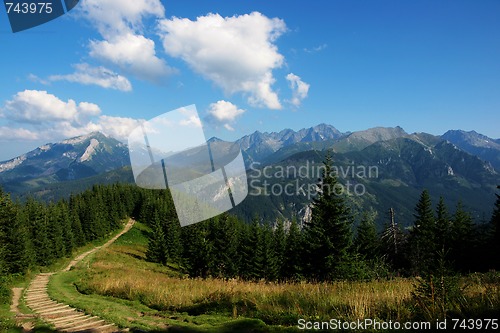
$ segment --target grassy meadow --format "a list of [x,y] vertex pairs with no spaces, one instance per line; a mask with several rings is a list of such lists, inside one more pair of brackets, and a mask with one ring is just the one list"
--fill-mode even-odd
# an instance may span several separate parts
[[[121,326],[141,329],[174,332],[298,332],[297,323],[300,318],[313,321],[327,321],[333,318],[348,321],[366,318],[397,322],[433,320],[443,314],[435,309],[439,307],[439,299],[430,299],[414,295],[417,280],[401,278],[368,282],[300,283],[276,283],[213,279],[187,279],[176,267],[162,266],[145,261],[148,228],[138,222],[133,229],[119,239],[109,248],[87,258],[77,267],[69,272],[55,275],[49,287],[49,293],[57,299],[114,322]],[[446,315],[459,318],[497,318],[500,307],[500,291],[498,274],[482,274],[462,278],[460,282],[460,296],[447,304]]]

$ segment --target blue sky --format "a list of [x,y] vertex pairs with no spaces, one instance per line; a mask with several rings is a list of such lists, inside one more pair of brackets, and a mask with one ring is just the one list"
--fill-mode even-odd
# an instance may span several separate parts
[[322,123],[332,124],[341,131],[355,131],[377,126],[401,126],[408,132],[444,133],[448,129],[474,130],[494,138],[500,138],[500,1],[363,1],[291,0],[287,1],[239,0],[80,0],[80,4],[67,15],[38,27],[14,34],[10,30],[4,7],[0,11],[0,42],[2,53],[0,67],[0,160],[11,158],[45,143],[97,130],[124,140],[140,119],[148,119],[182,106],[196,104],[207,135],[233,139],[256,131],[278,131],[285,128],[299,129]]

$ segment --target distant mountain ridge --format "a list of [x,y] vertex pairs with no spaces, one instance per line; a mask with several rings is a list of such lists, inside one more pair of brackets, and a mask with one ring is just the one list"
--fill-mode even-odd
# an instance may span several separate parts
[[39,147],[34,150],[8,161],[0,163],[0,184],[7,190],[16,192],[23,189],[28,189],[56,182],[81,179],[100,174],[130,165],[128,150],[127,146],[115,139],[98,132],[94,132],[86,135],[65,140],[58,143],[50,143]]
[[265,158],[281,149],[295,144],[325,141],[338,139],[344,135],[334,127],[331,125],[321,124],[310,128],[305,128],[298,131],[294,131],[290,129],[285,129],[279,132],[264,133],[257,131],[252,134],[244,136],[240,139],[236,141],[245,153],[247,162],[260,161],[264,160]]
[[452,143],[461,149],[486,161],[490,162],[496,170],[500,171],[500,139],[493,139],[478,133],[476,131],[450,130],[441,136],[441,138]]
[[[495,161],[500,161],[500,150],[496,141],[475,132],[449,131],[442,136],[437,136],[425,133],[407,133],[400,127],[377,127],[362,131],[343,133],[331,125],[322,124],[296,131],[289,129],[285,129],[279,132],[264,133],[257,131],[238,140],[248,168],[252,162],[260,162],[259,167],[289,163],[303,156],[318,156],[318,152],[328,149],[333,151],[339,159],[357,160],[359,164],[369,165],[380,162],[383,169],[390,166],[392,169],[385,170],[385,175],[394,179],[385,179],[381,184],[372,183],[378,192],[387,190],[386,183],[401,184],[415,188],[431,185],[445,186],[443,182],[450,182],[450,179],[458,179],[470,189],[494,186],[500,169]],[[0,162],[0,186],[14,194],[35,193],[47,198],[54,197],[49,193],[71,193],[78,182],[90,186],[92,182],[122,181],[132,182],[128,147],[124,143],[97,132],[86,135],[69,139],[56,143],[44,145],[30,152],[5,162]],[[451,191],[458,191],[459,187],[453,185]],[[208,141],[215,141],[220,139],[213,138]],[[382,163],[393,161],[387,165]],[[394,160],[402,160],[395,164]]]
[[[396,137],[374,143],[363,148],[365,141],[375,137],[371,132],[367,139],[361,140],[362,146],[346,151],[334,151],[332,157],[335,167],[345,170],[358,167],[364,170],[375,166],[378,171],[376,177],[357,177],[347,173],[347,177],[340,175],[338,180],[347,187],[357,184],[367,190],[365,195],[349,197],[355,210],[362,211],[373,209],[378,212],[376,220],[379,227],[388,221],[384,213],[391,207],[395,210],[398,223],[404,227],[412,224],[415,203],[423,189],[428,189],[435,204],[442,195],[451,212],[460,200],[478,223],[488,220],[493,207],[496,185],[500,183],[500,175],[490,164],[471,154],[462,150],[453,144],[438,137],[423,133],[405,134],[400,131],[388,131],[381,129],[385,133],[399,133]],[[326,152],[323,150],[298,152],[284,157],[281,151],[269,157],[273,162],[252,171],[251,191],[268,192],[275,188],[297,188],[308,189],[317,182],[317,177],[304,178],[291,175],[268,177],[276,173],[271,171],[263,172],[262,167],[271,170],[301,170],[301,168],[321,165]],[[287,193],[279,191],[273,195],[250,196],[234,210],[249,221],[257,215],[266,220],[273,220],[279,217],[289,220],[295,218],[302,221],[306,219],[310,199],[301,192],[291,196]],[[333,147],[345,138],[333,144]]]

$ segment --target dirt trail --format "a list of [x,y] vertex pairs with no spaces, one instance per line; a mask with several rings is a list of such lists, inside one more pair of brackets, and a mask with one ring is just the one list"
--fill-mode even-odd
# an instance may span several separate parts
[[130,230],[133,225],[135,221],[131,219],[129,221],[122,231],[107,242],[103,245],[95,248],[84,253],[78,256],[68,264],[68,266],[64,269],[61,271],[68,271],[74,266],[84,259],[84,258],[100,249],[105,248],[112,244],[114,242],[121,236]]
[[[27,306],[31,308],[37,315],[23,315],[19,309],[19,302],[23,292],[22,288],[13,288],[13,302],[11,306],[11,311],[16,313],[17,323],[23,326],[23,330],[29,332],[33,326],[32,322],[20,322],[24,318],[34,318],[35,316],[53,325],[60,332],[102,333],[121,332],[114,324],[106,322],[100,318],[95,316],[86,315],[82,312],[65,304],[53,301],[46,290],[51,276],[56,272],[39,274],[35,277],[27,289],[24,296]],[[122,231],[103,245],[95,248],[80,255],[70,262],[68,266],[61,271],[68,271],[77,264],[89,255],[109,246],[121,236],[130,230],[135,221],[130,219]]]

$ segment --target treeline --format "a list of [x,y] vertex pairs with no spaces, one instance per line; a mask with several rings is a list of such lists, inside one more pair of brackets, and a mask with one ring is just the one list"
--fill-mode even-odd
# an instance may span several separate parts
[[396,275],[426,275],[445,265],[451,273],[463,273],[500,268],[498,258],[500,239],[500,196],[497,200],[491,224],[477,226],[461,202],[450,213],[442,198],[434,209],[428,192],[424,190],[415,208],[414,225],[408,230],[402,230],[390,214],[383,232],[378,233],[375,225],[373,212],[363,214],[355,229],[355,218],[344,197],[336,193],[337,178],[330,176],[331,161],[328,157],[325,163],[326,168],[319,186],[321,194],[313,201],[311,221],[300,227],[296,221],[286,224],[282,221],[264,222],[257,217],[249,225],[226,213],[201,223],[181,228],[176,220],[172,202],[167,192],[146,192],[138,219],[150,225],[152,229],[147,255],[148,260],[164,264],[176,264],[184,268],[191,277],[201,277],[240,278],[250,280],[264,279],[269,281],[298,280],[329,281],[339,279],[363,279],[384,278]]
[[396,275],[422,275],[441,267],[444,262],[451,271],[463,273],[500,268],[498,256],[500,245],[500,198],[498,194],[491,223],[477,226],[460,202],[450,213],[442,198],[434,208],[428,192],[424,190],[416,207],[413,227],[403,231],[389,215],[383,232],[378,233],[374,221],[374,212],[363,213],[357,221],[345,198],[335,192],[337,178],[330,176],[331,160],[327,157],[325,172],[319,184],[320,195],[312,202],[312,220],[302,225],[296,221],[262,221],[257,215],[249,225],[228,213],[181,229],[171,197],[167,190],[145,190],[132,185],[119,185],[95,186],[90,190],[55,203],[44,204],[29,198],[25,203],[13,202],[7,193],[0,191],[0,274],[22,273],[33,267],[49,265],[59,258],[71,256],[75,248],[106,236],[120,227],[124,218],[132,217],[150,226],[151,230],[147,256],[148,260],[166,265],[174,265],[194,277],[242,278],[248,280],[291,281],[302,280],[325,281],[340,279],[363,279],[384,278]]
[[122,219],[133,214],[137,202],[134,187],[126,185],[114,185],[110,186],[95,186],[91,189],[81,194],[72,196],[67,200],[62,200],[56,203],[45,204],[29,198],[25,203],[13,202],[8,194],[0,190],[0,275],[22,273],[37,266],[47,266],[53,263],[56,259],[71,256],[74,249],[90,242],[104,237],[121,226]]

